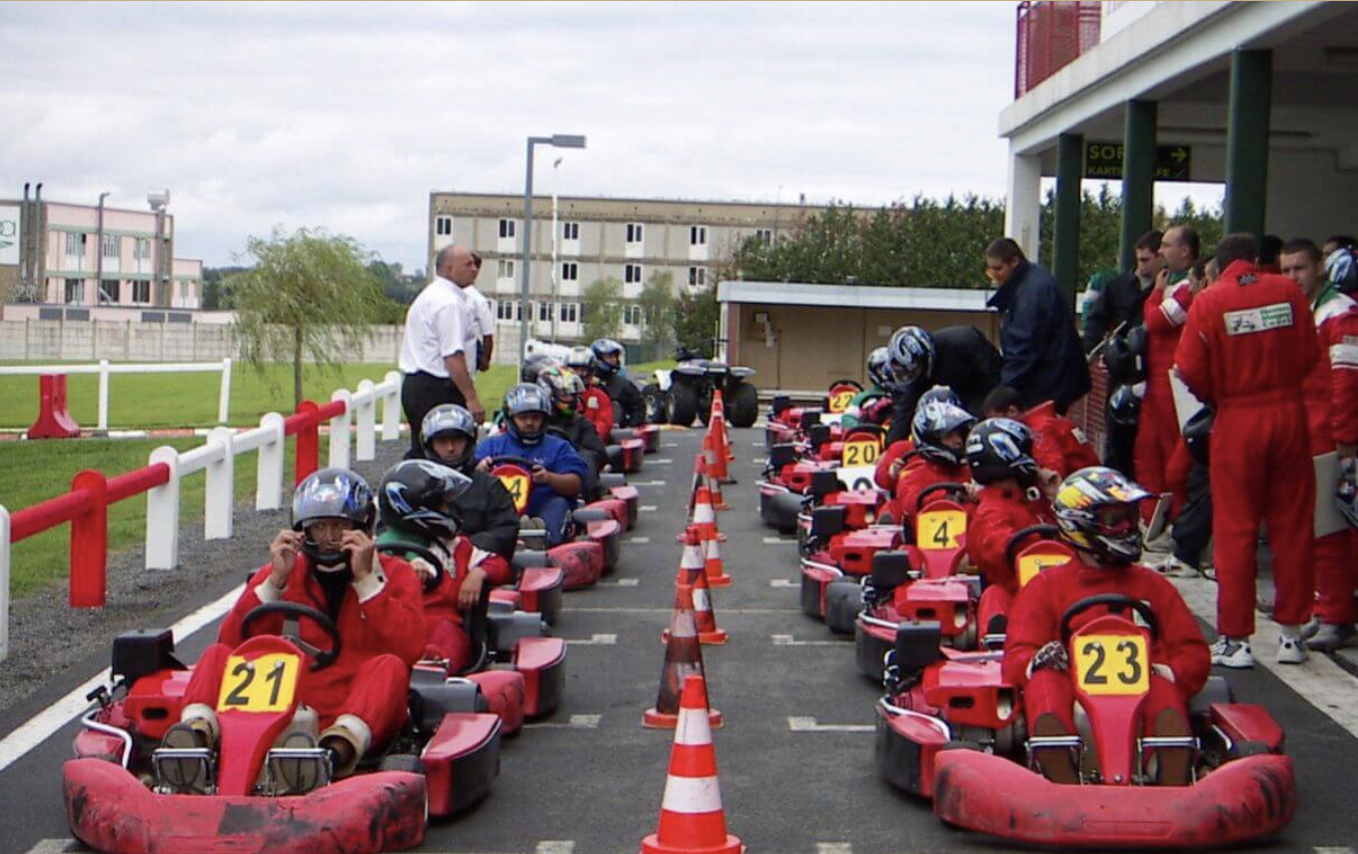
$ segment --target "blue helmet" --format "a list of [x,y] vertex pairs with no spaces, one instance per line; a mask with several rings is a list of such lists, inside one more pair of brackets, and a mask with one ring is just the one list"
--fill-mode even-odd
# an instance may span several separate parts
[[893,377],[889,365],[889,352],[887,347],[878,347],[871,351],[867,358],[867,372],[869,380],[883,390],[890,390],[894,385]]
[[907,385],[922,377],[929,376],[935,351],[934,340],[929,332],[918,326],[907,326],[895,331],[888,344],[888,363],[890,371],[895,380],[902,385]]
[[[356,529],[371,533],[376,520],[373,492],[367,482],[355,472],[342,468],[325,468],[315,472],[303,480],[294,491],[291,508],[292,529],[306,534],[309,523],[325,519],[340,519],[348,522]],[[333,566],[347,561],[347,554],[342,552],[321,552],[317,543],[309,536],[304,536],[302,550],[315,566]]]
[[928,401],[918,404],[912,423],[912,435],[916,448],[923,457],[950,465],[961,465],[963,451],[948,447],[942,441],[945,436],[958,430],[966,432],[976,420],[967,410],[946,402]]
[[[425,450],[426,457],[457,469],[463,468],[471,462],[478,434],[477,426],[473,417],[467,409],[455,404],[441,404],[428,411],[421,424],[421,443]],[[469,439],[466,450],[459,459],[447,459],[438,457],[433,450],[433,440],[438,436],[459,435]]]
[[1007,418],[991,418],[979,422],[969,433],[966,444],[966,457],[974,481],[982,485],[1011,478],[1018,480],[1025,487],[1036,484],[1038,468],[1032,453],[1033,437],[1029,428],[1021,422]]
[[[625,348],[614,339],[602,338],[592,342],[591,349],[593,356],[593,366],[596,373],[603,379],[609,379],[620,370],[621,362],[625,355]],[[606,361],[605,356],[617,355],[619,359],[619,366]]]
[[[509,434],[525,445],[534,445],[541,441],[546,429],[546,421],[550,416],[552,404],[550,395],[543,386],[533,383],[522,383],[511,388],[505,397],[502,409],[506,428]],[[530,433],[523,432],[514,421],[514,416],[534,412],[542,414],[544,421],[542,428],[538,432]]]

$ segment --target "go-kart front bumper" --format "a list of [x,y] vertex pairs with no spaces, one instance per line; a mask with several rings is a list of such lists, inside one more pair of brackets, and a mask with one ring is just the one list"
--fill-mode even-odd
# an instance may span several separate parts
[[780,485],[766,481],[758,483],[760,495],[760,515],[763,522],[784,535],[793,533],[797,530],[798,515],[802,510],[805,496],[795,493]]

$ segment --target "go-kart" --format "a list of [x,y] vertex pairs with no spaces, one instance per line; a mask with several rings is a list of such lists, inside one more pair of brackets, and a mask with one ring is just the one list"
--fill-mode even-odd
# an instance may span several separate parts
[[[502,724],[499,715],[472,710],[439,714],[437,703],[427,705],[377,763],[362,762],[355,776],[331,783],[329,752],[318,748],[280,748],[273,745],[292,723],[298,704],[297,684],[303,667],[319,670],[331,665],[341,652],[339,632],[325,614],[294,602],[272,602],[255,607],[242,621],[245,639],[228,658],[216,709],[220,748],[165,748],[159,745],[169,727],[180,719],[191,672],[175,658],[173,637],[168,629],[126,633],[114,640],[112,660],[113,689],[101,687],[89,696],[98,703],[84,717],[74,744],[75,756],[63,768],[63,796],[72,835],[95,850],[117,854],[153,854],[172,851],[268,851],[351,854],[407,849],[421,843],[427,816],[444,816],[463,811],[483,798],[498,773]],[[279,761],[314,762],[323,784],[304,795],[282,795]],[[208,781],[208,794],[174,794],[165,776],[166,762],[198,762]],[[301,620],[312,624],[331,641],[329,649],[319,649],[302,638]],[[263,619],[283,617],[282,635],[250,635]]]
[[[948,824],[1032,845],[1125,848],[1179,848],[1228,846],[1274,833],[1291,820],[1297,801],[1291,759],[1283,754],[1283,731],[1262,706],[1235,703],[1225,680],[1213,676],[1190,705],[1191,737],[1158,737],[1139,734],[1139,710],[1149,691],[1149,654],[1159,623],[1145,602],[1116,594],[1099,594],[1074,603],[1061,617],[1061,634],[1068,647],[1080,735],[1028,737],[1018,690],[1002,678],[1000,651],[958,652],[942,646],[937,623],[901,624],[886,672],[887,694],[876,707],[876,757],[880,772],[892,785],[933,800],[933,811]],[[1158,786],[1147,754],[1157,749],[1192,749],[1194,782],[1184,787]],[[1044,750],[1071,750],[1078,759],[1080,785],[1054,784],[1035,770],[1034,752]],[[1072,621],[1092,609],[1107,610],[1075,627]]]
[[[618,499],[605,499],[575,510],[572,515],[578,539],[546,549],[545,531],[528,527],[520,528],[520,548],[516,550],[512,565],[519,571],[534,567],[559,567],[564,573],[564,589],[569,591],[594,584],[607,572],[616,567],[621,551],[620,537],[629,515],[626,501]],[[491,473],[498,478],[510,494],[521,517],[526,513],[534,486],[531,473],[534,463],[520,457],[500,456],[491,460]]]
[[610,431],[607,444],[607,461],[615,473],[632,474],[642,470],[644,455],[658,452],[660,431],[658,425],[646,424],[635,428],[613,427]]
[[844,506],[817,507],[813,512],[808,540],[809,555],[801,559],[800,591],[803,611],[812,616],[823,618],[831,630],[837,633],[848,634],[853,632],[855,618],[861,607],[861,579],[871,571],[874,557],[879,552],[898,549],[902,544],[902,530],[896,525],[873,526],[851,531],[844,531],[844,521],[848,514],[848,508]]
[[783,534],[792,534],[797,530],[798,516],[802,511],[813,476],[818,472],[833,472],[837,467],[836,462],[799,459],[799,447],[793,443],[772,446],[765,468],[763,477],[757,484],[760,496],[760,515],[763,522]]
[[688,427],[697,419],[706,426],[715,390],[722,391],[727,419],[732,426],[746,428],[753,425],[758,416],[758,390],[746,380],[756,372],[751,368],[730,366],[721,361],[708,359],[689,349],[681,347],[675,352],[679,362],[674,369],[656,369],[652,382],[642,386],[642,393],[646,403],[648,422],[653,424],[668,423]]

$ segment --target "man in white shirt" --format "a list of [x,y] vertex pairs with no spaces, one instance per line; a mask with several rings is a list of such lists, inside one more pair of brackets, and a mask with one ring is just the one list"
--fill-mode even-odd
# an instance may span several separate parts
[[[476,342],[475,351],[477,355],[473,365],[475,370],[483,372],[489,369],[493,350],[495,327],[495,315],[491,301],[486,297],[472,284],[463,289],[462,293],[473,309],[472,313],[475,320],[473,326]],[[471,252],[478,275],[483,261],[478,253]]]
[[475,366],[469,359],[469,343],[473,337],[474,311],[462,291],[475,281],[477,269],[473,253],[460,246],[449,246],[439,251],[435,261],[435,277],[412,302],[407,314],[398,366],[405,376],[402,388],[402,405],[411,430],[411,445],[406,458],[423,457],[419,431],[425,414],[436,405],[451,403],[465,406],[479,423],[484,420],[485,410],[477,394],[472,375]]

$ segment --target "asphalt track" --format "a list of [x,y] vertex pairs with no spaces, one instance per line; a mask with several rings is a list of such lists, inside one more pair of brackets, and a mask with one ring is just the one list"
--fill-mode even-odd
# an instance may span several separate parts
[[[732,637],[726,646],[704,648],[712,703],[725,714],[725,726],[714,733],[722,793],[729,827],[755,852],[789,854],[886,854],[1011,850],[1005,845],[944,827],[924,803],[899,793],[877,778],[872,759],[872,708],[880,689],[856,673],[852,647],[798,610],[796,547],[759,523],[755,485],[764,451],[760,430],[734,431],[737,483],[725,492],[732,509],[719,515],[726,566],[736,583],[713,594],[718,622]],[[468,854],[630,854],[656,825],[672,734],[641,728],[641,714],[655,699],[663,652],[658,633],[668,624],[691,466],[701,433],[665,432],[660,450],[635,478],[644,508],[616,574],[594,589],[569,594],[556,632],[571,640],[566,698],[556,714],[505,743],[500,776],[489,798],[464,817],[430,826],[422,851]],[[1300,782],[1300,808],[1294,823],[1279,838],[1249,850],[1340,854],[1358,846],[1358,739],[1264,669],[1228,675],[1240,699],[1264,704],[1283,723]],[[70,843],[60,799],[60,764],[69,754],[74,725],[69,725],[0,773],[0,852],[44,854],[81,849]],[[8,711],[0,736],[77,684],[72,679]],[[214,633],[215,624],[178,644],[192,660]],[[229,590],[226,582],[184,606],[185,613]],[[102,654],[80,671],[82,680],[108,664]],[[1358,702],[1357,680],[1344,694]]]

